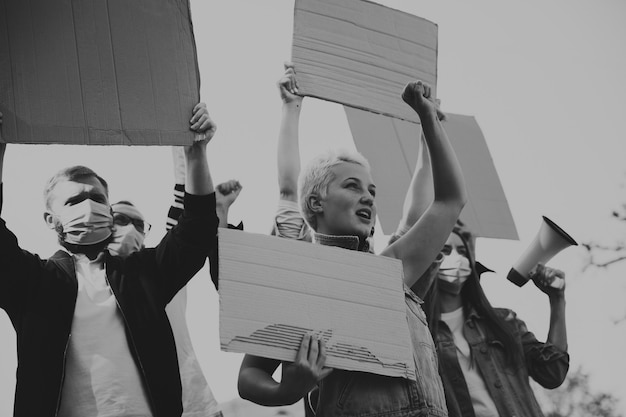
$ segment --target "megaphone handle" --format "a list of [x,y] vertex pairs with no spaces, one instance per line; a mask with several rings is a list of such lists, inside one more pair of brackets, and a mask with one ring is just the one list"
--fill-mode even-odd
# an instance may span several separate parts
[[[562,278],[553,275],[552,277],[552,281],[548,284],[544,283],[544,285],[546,285],[556,289],[561,289],[563,288],[565,284],[565,280]],[[539,270],[540,266],[538,263],[530,272],[529,270],[529,278],[534,280],[534,276],[538,273],[538,268]]]
[[553,281],[550,283],[550,287],[556,288],[557,289],[561,289],[563,288],[565,284],[565,280],[561,278],[557,277],[555,277]]

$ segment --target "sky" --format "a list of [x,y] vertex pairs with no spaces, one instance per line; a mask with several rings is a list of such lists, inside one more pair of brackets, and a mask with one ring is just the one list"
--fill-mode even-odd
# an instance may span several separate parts
[[[511,265],[535,237],[543,214],[555,221],[579,242],[590,240],[612,242],[626,231],[610,219],[610,212],[626,200],[626,143],[622,130],[626,113],[626,48],[622,47],[626,34],[626,3],[618,0],[501,2],[494,0],[458,1],[386,0],[379,3],[423,17],[438,25],[438,93],[444,111],[474,116],[483,131],[512,212],[521,240],[478,239],[477,258],[497,272],[483,277],[483,286],[493,305],[513,308],[541,341],[547,336],[549,314],[547,297],[530,284],[519,289],[504,278]],[[271,1],[247,0],[214,1],[192,0],[192,12],[201,78],[201,95],[219,129],[208,148],[209,160],[215,183],[235,178],[243,184],[243,191],[231,210],[231,224],[243,220],[247,232],[268,233],[278,198],[276,174],[276,145],[281,105],[276,84],[290,55],[293,18],[293,0]],[[169,147],[95,147],[60,145],[9,145],[5,160],[3,218],[20,239],[21,246],[46,258],[56,250],[56,236],[44,226],[42,192],[45,181],[61,167],[77,164],[89,166],[109,181],[112,201],[131,199],[154,227],[146,242],[151,247],[163,236],[173,180]],[[583,269],[586,253],[578,246],[560,252],[548,264],[567,272],[567,318],[571,369],[581,367],[591,375],[592,388],[609,392],[621,399],[621,409],[626,415],[626,359],[626,323],[615,324],[614,320],[626,314],[626,264],[605,270]],[[237,396],[236,381],[241,355],[219,351],[218,299],[205,268],[190,282],[187,318],[196,353],[218,401],[227,401]],[[329,147],[354,147],[343,109],[339,105],[309,98],[304,100],[301,121],[301,154],[303,162]],[[15,334],[6,315],[0,316],[0,416],[10,416],[14,394]],[[377,230],[377,249],[387,241]]]

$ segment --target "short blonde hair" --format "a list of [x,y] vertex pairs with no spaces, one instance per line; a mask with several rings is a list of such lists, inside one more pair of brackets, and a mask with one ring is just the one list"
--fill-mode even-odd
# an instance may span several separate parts
[[328,186],[334,178],[332,168],[340,163],[347,162],[364,166],[369,172],[370,168],[369,162],[360,152],[343,149],[339,149],[328,151],[319,155],[311,160],[302,171],[299,177],[298,184],[298,197],[301,212],[305,221],[314,232],[317,228],[315,213],[309,205],[309,196],[316,195],[324,199],[327,192]]

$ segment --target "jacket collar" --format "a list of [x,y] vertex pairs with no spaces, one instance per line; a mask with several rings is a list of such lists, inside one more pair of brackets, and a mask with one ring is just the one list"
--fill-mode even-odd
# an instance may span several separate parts
[[63,271],[63,272],[69,276],[75,276],[75,267],[73,258],[71,254],[63,249],[59,249],[49,260],[58,265]]
[[365,240],[361,246],[360,244],[360,240],[357,236],[345,235],[330,235],[314,232],[312,234],[314,244],[315,243],[327,246],[333,246],[340,247],[345,249],[362,251],[365,252],[369,252],[369,243]]

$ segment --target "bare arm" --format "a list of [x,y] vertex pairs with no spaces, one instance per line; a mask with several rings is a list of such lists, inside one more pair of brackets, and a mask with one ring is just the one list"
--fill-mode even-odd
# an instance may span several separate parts
[[418,80],[407,85],[402,95],[404,101],[412,107],[420,117],[425,140],[427,144],[432,168],[434,191],[433,201],[422,215],[406,234],[384,250],[381,254],[403,260],[405,283],[410,287],[425,272],[442,248],[460,213],[467,200],[464,180],[459,163],[446,134],[438,117],[436,105],[430,96],[430,88]]
[[[182,192],[184,188],[187,167],[186,166],[185,153],[183,147],[172,146],[173,167],[175,183],[174,192],[174,201],[168,212],[168,216],[166,224],[167,230],[170,230],[177,222],[183,210],[183,197]],[[230,180],[219,184],[215,187],[216,195],[216,213],[219,219],[219,227],[228,227],[228,215],[230,207],[238,197],[242,189],[241,184],[236,180]]]
[[231,180],[221,183],[216,186],[216,210],[219,220],[219,227],[228,228],[228,215],[230,207],[238,197],[242,189],[241,184],[236,180]]
[[533,281],[537,287],[549,297],[550,309],[550,321],[547,342],[552,344],[566,353],[568,346],[567,341],[565,313],[565,304],[564,287],[560,288],[551,287],[550,284],[556,277],[564,279],[565,275],[563,271],[538,264],[536,269],[536,273],[532,276]]
[[277,150],[278,182],[280,194],[280,198],[289,201],[297,201],[297,182],[300,171],[299,130],[299,119],[303,98],[297,95],[297,84],[292,63],[285,63],[285,73],[278,83],[281,98],[283,103]]
[[[420,144],[416,164],[410,185],[404,200],[402,217],[397,230],[407,230],[418,221],[432,202],[434,198],[433,181],[432,169],[426,140],[423,135],[420,138]],[[446,120],[448,116],[439,109],[440,100],[435,100],[437,108],[437,118],[442,122]]]
[[283,362],[281,382],[275,381],[272,377],[280,362],[276,360],[247,355],[244,358],[239,372],[238,383],[239,394],[243,398],[261,405],[268,406],[289,405],[295,403],[307,394],[322,379],[332,372],[331,368],[324,367],[326,357],[325,342],[314,335],[308,334],[303,337],[299,350],[293,363]]
[[185,147],[186,173],[185,191],[190,194],[195,195],[207,195],[213,193],[214,189],[208,165],[206,153],[206,146],[216,132],[216,126],[209,116],[205,103],[200,103],[194,107],[194,114],[190,121],[191,125],[191,130],[197,132],[197,137],[195,142],[190,146]]
[[415,169],[404,201],[402,218],[399,225],[399,230],[406,230],[416,223],[430,205],[434,199],[433,181],[432,170],[426,142],[423,135],[420,140],[420,145]]
[[249,355],[245,355],[240,368],[238,379],[238,388],[239,394],[242,398],[264,406],[286,405],[298,401],[293,401],[280,393],[280,384],[271,377],[280,364],[281,361]]

